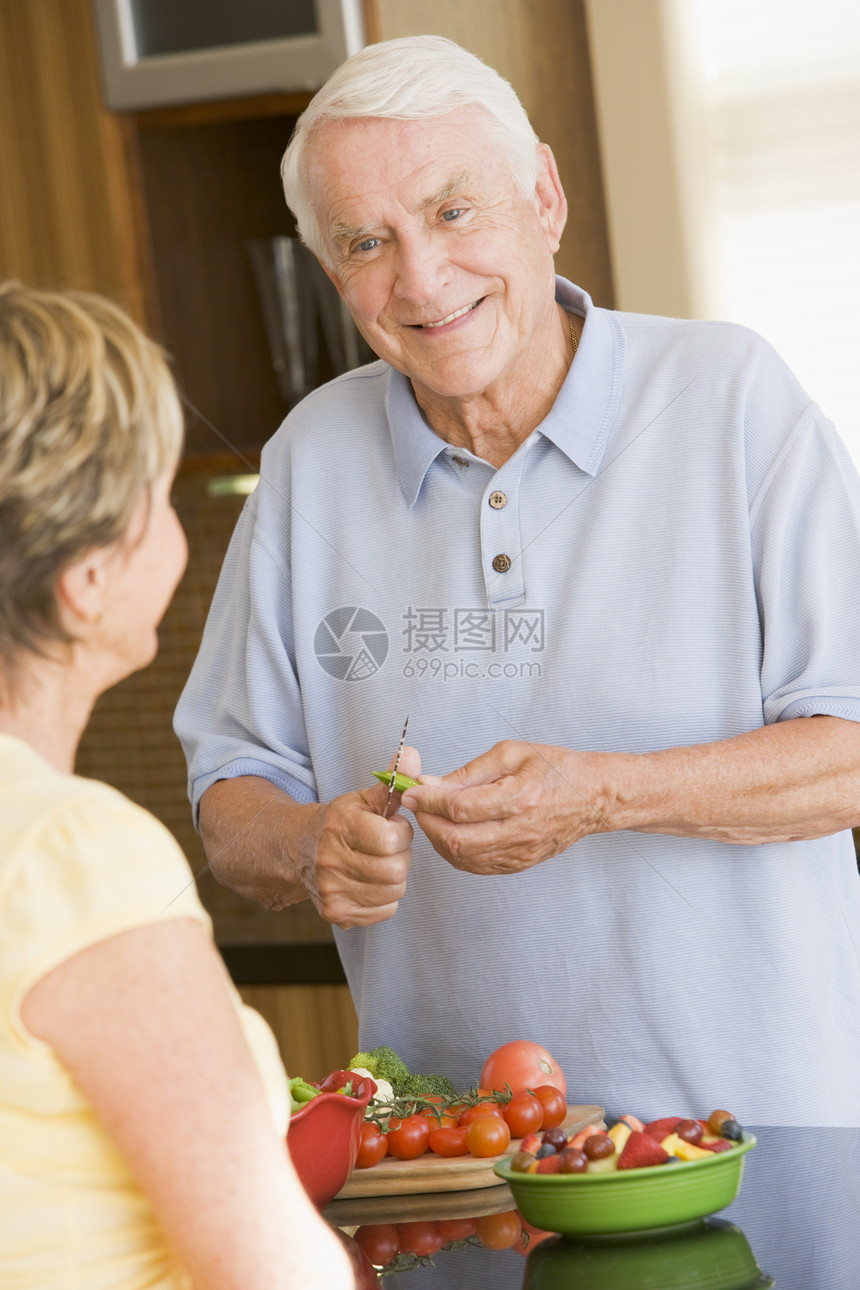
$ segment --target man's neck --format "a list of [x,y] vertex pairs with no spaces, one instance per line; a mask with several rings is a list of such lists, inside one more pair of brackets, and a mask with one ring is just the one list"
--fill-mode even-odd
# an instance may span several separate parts
[[433,431],[450,444],[467,449],[498,469],[508,461],[549,413],[565,380],[572,358],[566,314],[558,307],[559,323],[539,362],[532,365],[528,374],[520,373],[516,379],[509,379],[472,396],[450,398],[413,383],[415,398]]

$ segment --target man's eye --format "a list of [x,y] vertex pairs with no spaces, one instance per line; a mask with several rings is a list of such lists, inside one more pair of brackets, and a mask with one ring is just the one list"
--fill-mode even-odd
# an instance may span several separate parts
[[361,252],[367,252],[376,248],[379,244],[379,238],[371,237],[365,239],[357,244],[356,249]]
[[463,213],[463,208],[452,208],[442,212],[442,219],[448,222],[453,222],[459,218]]

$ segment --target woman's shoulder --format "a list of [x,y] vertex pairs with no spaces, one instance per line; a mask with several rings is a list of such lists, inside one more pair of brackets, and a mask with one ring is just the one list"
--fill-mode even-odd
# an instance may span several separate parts
[[191,917],[208,924],[208,919],[197,895],[193,875],[180,847],[167,828],[148,811],[105,783],[54,771],[46,764],[21,758],[13,778],[0,777],[0,843],[4,931],[13,936],[16,928],[24,935],[64,937],[69,934],[97,937],[137,924],[172,917]]

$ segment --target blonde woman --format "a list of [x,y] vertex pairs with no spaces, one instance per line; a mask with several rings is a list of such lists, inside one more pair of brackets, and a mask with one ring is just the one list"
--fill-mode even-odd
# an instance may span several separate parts
[[156,629],[186,563],[186,543],[169,494],[181,447],[181,414],[162,354],[115,306],[95,296],[38,292],[11,283],[0,288],[0,1257],[4,1286],[98,1290],[272,1290],[282,1287],[350,1288],[354,1283],[347,1253],[307,1199],[286,1153],[287,1085],[273,1037],[259,1016],[243,1007],[224,970],[183,856],[160,823],[112,789],[74,776],[76,747],[98,694],[154,658]]

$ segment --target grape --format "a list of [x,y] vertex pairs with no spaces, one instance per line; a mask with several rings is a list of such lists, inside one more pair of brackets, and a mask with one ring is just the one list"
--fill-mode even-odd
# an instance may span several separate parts
[[583,1151],[589,1160],[595,1160],[607,1158],[615,1153],[615,1145],[608,1135],[603,1133],[597,1133],[588,1137],[583,1145]]
[[708,1129],[710,1133],[716,1136],[722,1136],[722,1126],[725,1121],[735,1119],[730,1112],[723,1110],[715,1110],[711,1114],[708,1120]]
[[560,1152],[565,1149],[568,1141],[567,1134],[560,1127],[554,1127],[544,1131],[542,1135],[542,1143],[551,1145],[556,1151]]
[[675,1132],[679,1138],[693,1145],[699,1145],[703,1136],[703,1130],[702,1126],[698,1121],[689,1119],[684,1119],[675,1127]]
[[559,1172],[564,1174],[585,1172],[588,1164],[588,1158],[583,1151],[571,1148],[567,1148],[561,1152]]

